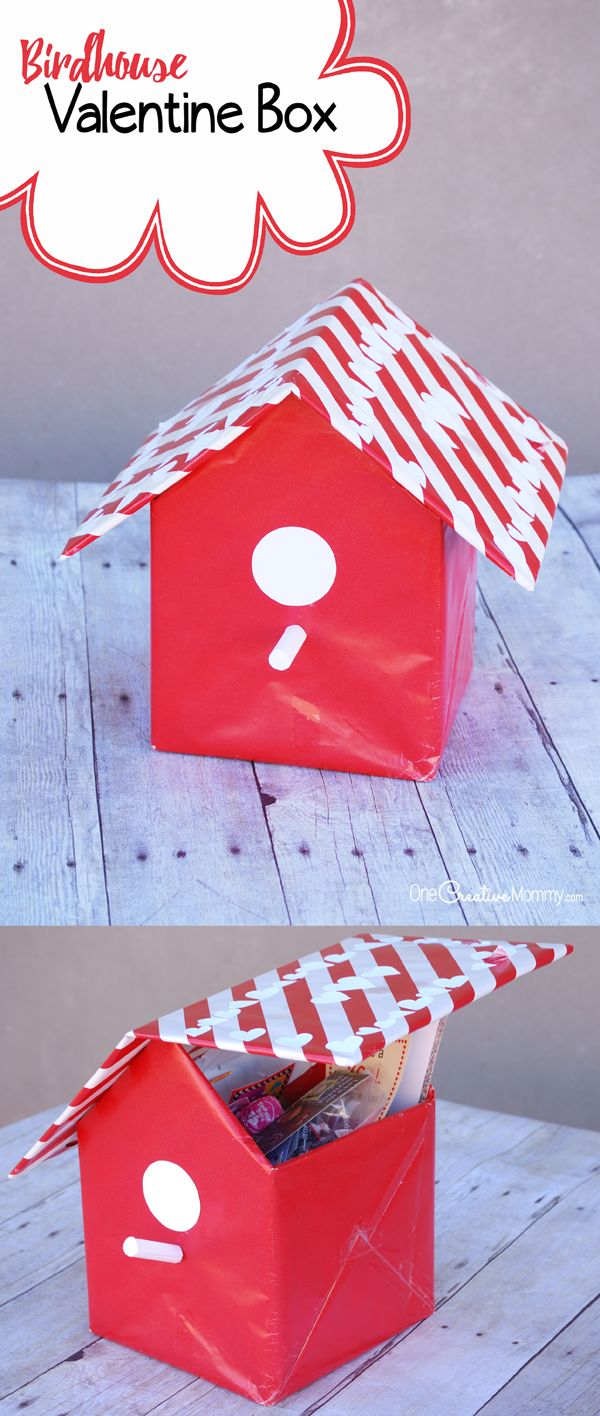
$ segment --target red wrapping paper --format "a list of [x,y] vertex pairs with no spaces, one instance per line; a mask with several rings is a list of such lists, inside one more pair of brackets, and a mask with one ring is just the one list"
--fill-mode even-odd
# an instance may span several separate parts
[[[130,1030],[14,1169],[13,1176],[79,1143],[91,1330],[174,1365],[268,1405],[425,1317],[433,1308],[434,1093],[409,1110],[388,1117],[274,1168],[191,1058],[199,1046],[321,1065],[354,1066],[387,1046],[571,953],[569,944],[400,937],[359,934]],[[190,1218],[150,1203],[144,1178],[157,1161],[176,1168],[197,1201]],[[176,1250],[173,1262],[132,1257],[122,1246],[129,1240]]]
[[[369,457],[340,438],[314,411],[293,398],[274,410],[245,436],[152,504],[152,743],[157,749],[427,780],[435,774],[472,667],[476,552],[450,528],[400,488]],[[284,607],[263,593],[250,572],[255,545],[276,527],[299,526],[317,530],[334,551],[337,572],[333,586],[316,604]],[[270,667],[269,654],[288,625],[303,627],[308,636],[287,673]]]
[[[434,776],[472,667],[476,552],[480,552],[529,590],[536,584],[566,468],[565,442],[364,280],[357,280],[306,314],[152,434],[91,510],[62,553],[71,556],[150,504],[152,523],[152,741],[160,749],[427,780]],[[319,537],[335,566],[335,579],[321,595],[291,600],[269,598],[252,574],[254,552],[268,536],[291,526]],[[286,631],[297,656],[283,670],[268,659]]]
[[[405,1114],[377,1123],[377,1144],[369,1127],[278,1168],[272,1167],[180,1047],[151,1043],[96,1110],[80,1124],[79,1136],[91,1330],[228,1388],[260,1403],[269,1405],[433,1311],[434,1098]],[[196,1178],[202,1206],[197,1226],[184,1234],[168,1232],[147,1210],[141,1184],[145,1167],[165,1155]],[[181,1264],[168,1264],[131,1260],[122,1253],[123,1240],[130,1234],[153,1240],[178,1242],[184,1250]]]

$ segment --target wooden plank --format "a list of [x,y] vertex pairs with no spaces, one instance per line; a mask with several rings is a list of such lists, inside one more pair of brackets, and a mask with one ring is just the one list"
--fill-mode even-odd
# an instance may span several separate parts
[[[45,1330],[46,1309],[37,1288],[24,1297],[18,1310],[19,1322],[39,1339],[31,1345],[31,1369],[25,1372],[18,1323],[7,1339],[12,1390],[13,1342],[17,1342],[16,1360],[21,1400],[24,1386],[40,1400],[44,1412],[53,1410],[52,1402],[57,1401],[57,1410],[64,1410],[64,1397],[74,1380],[87,1382],[88,1363],[93,1362],[91,1380],[99,1402],[98,1411],[113,1411],[115,1362],[122,1363],[121,1351],[112,1344],[81,1338],[80,1316],[86,1305],[79,1271],[74,1271],[72,1290],[61,1282],[54,1285],[53,1294],[65,1335],[65,1346],[59,1356],[55,1345],[51,1355],[59,1364],[54,1372],[47,1372]],[[540,1123],[442,1102],[438,1107],[438,1153],[443,1192],[450,1191],[452,1179],[462,1184],[474,1158],[478,1162],[493,1162],[494,1157],[544,1128]],[[10,1202],[8,1213],[29,1220],[37,1205],[42,1213],[36,1231],[29,1226],[20,1232],[24,1251],[33,1247],[38,1262],[53,1263],[38,1245],[42,1227],[56,1197],[60,1200],[63,1231],[67,1235],[67,1211],[71,1210],[71,1231],[75,1243],[80,1237],[80,1213],[77,1157],[73,1150],[31,1170],[18,1179],[0,1186],[0,1206],[8,1195]],[[41,1132],[56,1113],[54,1109],[4,1128],[0,1133],[0,1152],[5,1166],[17,1160],[20,1149]],[[73,1368],[70,1362],[75,1340],[85,1347],[85,1364]],[[152,1391],[163,1390],[163,1369],[160,1364],[148,1363],[154,1373]],[[193,1401],[214,1390],[205,1383],[193,1381]],[[137,1388],[126,1364],[122,1378],[127,1391],[135,1392]],[[218,1394],[231,1403],[237,1400],[229,1394]],[[147,1361],[127,1354],[135,1363]],[[140,1412],[146,1409],[143,1405],[130,1408]],[[101,1397],[104,1390],[107,1406],[102,1405]],[[7,1291],[0,1296],[0,1304],[8,1295]]]
[[[405,916],[419,922],[516,923],[557,923],[589,920],[600,901],[600,848],[557,757],[548,754],[544,727],[481,600],[478,611],[476,669],[437,779],[433,783],[415,784],[332,774],[299,773],[293,768],[258,767],[276,854],[294,922],[335,921],[343,908],[345,924],[374,915],[377,922]],[[518,891],[579,893],[584,886],[585,900],[577,905],[553,897],[532,901],[518,899]],[[488,892],[501,898],[455,901],[451,881],[467,896]],[[412,887],[420,886],[424,894],[416,899]],[[540,818],[547,824],[543,834],[539,829]],[[365,875],[371,899],[365,898]],[[309,913],[318,901],[320,913]]]
[[27,1292],[82,1258],[83,1239],[78,1178],[76,1174],[70,1185],[57,1189],[24,1211],[11,1218],[5,1219],[0,1228],[0,1241],[2,1252],[2,1277],[0,1285],[0,1306]]
[[0,712],[0,734],[4,748],[0,760],[0,804],[2,849],[0,853],[0,922],[4,924],[106,924],[108,917],[93,763],[88,677],[81,576],[77,566],[67,578],[56,559],[76,515],[73,485],[5,480],[1,483],[2,517],[0,528],[0,625],[4,663],[10,670]]
[[84,1260],[81,1258],[4,1305],[2,1309],[2,1343],[0,1349],[0,1394],[8,1396],[20,1390],[32,1377],[61,1362],[73,1360],[73,1355],[90,1342],[88,1323]]
[[[251,764],[151,752],[149,726],[149,581],[147,512],[142,512],[120,527],[109,543],[96,542],[81,556],[88,634],[98,787],[101,804],[106,875],[112,922],[123,925],[152,923],[178,925],[288,923],[288,915]],[[80,513],[93,497],[93,488],[80,489]]]
[[5,1174],[22,1152],[19,1147],[27,1149],[32,1140],[53,1121],[60,1107],[60,1103],[58,1108],[49,1108],[33,1116],[22,1118],[6,1124],[0,1128],[0,1182],[5,1179]]
[[[462,707],[439,779],[422,785],[333,774],[149,753],[148,746],[147,520],[144,512],[68,565],[53,566],[57,548],[76,518],[72,486],[5,482],[0,604],[10,661],[19,669],[3,725],[12,749],[0,778],[4,833],[16,850],[3,853],[0,868],[6,923],[94,923],[108,920],[101,829],[114,923],[332,922],[351,925],[409,916],[414,923],[578,923],[595,916],[600,902],[600,842],[590,816],[600,808],[600,773],[594,744],[598,685],[589,633],[597,621],[599,577],[587,545],[596,533],[598,479],[572,479],[563,504],[582,520],[581,535],[559,514],[539,588],[531,598],[482,562],[476,678]],[[454,879],[465,895],[537,890],[539,898],[455,901],[443,882]],[[561,681],[546,671],[558,644],[569,646]],[[94,705],[92,726],[87,679],[86,613]],[[14,635],[16,582],[25,634]],[[580,903],[543,895],[552,890],[584,895]],[[36,500],[35,531],[27,505],[32,493]],[[98,781],[103,820],[99,820],[95,773]],[[95,489],[87,486],[82,495],[88,503]],[[434,893],[416,899],[418,886]]]
[[[111,1343],[100,1342],[88,1329],[77,1152],[72,1150],[0,1187],[0,1241],[2,1249],[0,1289],[3,1335],[0,1360],[0,1393],[11,1392],[0,1403],[3,1412],[21,1411],[27,1399],[31,1370],[36,1371],[34,1400],[46,1416],[83,1406],[90,1411],[114,1412],[115,1384],[119,1387],[119,1410],[153,1410],[155,1396],[165,1396],[194,1379]],[[18,1159],[20,1145],[30,1143],[58,1113],[56,1107],[0,1130],[0,1162],[3,1168]],[[95,1377],[98,1349],[107,1385],[96,1406]],[[137,1405],[145,1392],[148,1407]]]
[[559,504],[559,512],[567,516],[588,549],[597,566],[600,567],[600,474],[584,476],[568,477],[563,488]]
[[[475,677],[462,704],[438,779],[421,788],[438,842],[448,841],[447,824],[450,812],[477,872],[480,887],[500,896],[499,901],[464,903],[470,925],[498,919],[503,925],[584,923],[596,917],[600,906],[600,841],[551,742],[542,719],[482,599],[479,609]],[[463,860],[455,857],[451,842],[443,848],[451,877],[466,891]],[[582,894],[578,902],[565,897]]]
[[[567,1128],[543,1125],[521,1139],[515,1147],[472,1167],[450,1186],[446,1186],[443,1175],[439,1177],[436,1199],[436,1217],[440,1228],[436,1272],[436,1298],[438,1312],[490,1264],[506,1252],[545,1216],[567,1203],[588,1181],[597,1183],[600,1164],[600,1138],[597,1133],[577,1131],[574,1141]],[[563,1241],[571,1240],[570,1226],[560,1212],[556,1223],[562,1226]],[[574,1305],[569,1311],[569,1319],[579,1308],[575,1283]],[[577,1244],[577,1231],[573,1228],[572,1243]],[[600,1193],[596,1197],[600,1211]],[[587,1292],[581,1301],[589,1300]]]
[[[37,1115],[0,1129],[0,1226],[16,1217],[21,1217],[46,1198],[59,1193],[67,1186],[71,1187],[78,1183],[78,1167],[76,1151],[67,1151],[56,1157],[52,1166],[42,1165],[8,1181],[8,1173],[21,1157],[56,1117],[62,1107],[63,1102]],[[0,1296],[2,1291],[2,1275],[0,1269]]]
[[[419,1416],[423,1411],[444,1412],[444,1416],[475,1416],[492,1396],[572,1318],[575,1310],[595,1298],[598,1290],[597,1252],[600,1241],[600,1180],[596,1176],[548,1212],[479,1272],[445,1305],[372,1366],[363,1370],[354,1408],[369,1411],[369,1416],[389,1416],[389,1394],[394,1389],[402,1391],[402,1410],[409,1416]],[[352,1409],[346,1388],[328,1399],[327,1416],[348,1416]],[[305,1404],[302,1416],[312,1416],[322,1404]]]
[[[43,1165],[29,1172],[0,1185],[0,1233],[6,1224],[22,1219],[41,1203],[62,1194],[63,1190],[68,1189],[75,1193],[79,1178],[76,1149],[56,1157],[54,1168]],[[11,1152],[10,1163],[15,1164],[24,1150],[18,1146]],[[35,1134],[30,1134],[28,1140],[30,1145],[36,1138]],[[2,1284],[0,1279],[0,1295],[2,1292]]]
[[[558,751],[554,751],[537,700],[537,686],[545,660],[535,656],[531,665],[532,686],[521,675],[482,596],[478,611],[476,670],[437,782],[419,785],[258,765],[276,855],[294,923],[343,919],[345,923],[374,916],[376,921],[410,916],[414,923],[452,923],[462,916],[468,923],[568,923],[588,921],[599,907],[600,856],[596,832]],[[524,613],[537,599],[526,595],[496,569],[482,562],[481,579],[498,585],[514,606],[514,617],[524,638],[536,643],[536,628]],[[545,641],[554,645],[562,639],[556,628],[556,601],[560,602],[563,620],[569,625],[569,599],[554,589],[562,583],[559,575],[549,576],[553,589],[550,603],[542,603]],[[410,886],[443,887],[446,880],[455,880],[465,894],[516,894],[517,898],[455,902],[451,889],[415,901]],[[583,734],[573,730],[579,719],[577,684],[563,700],[574,753]],[[518,890],[583,895],[583,901],[518,898]],[[589,580],[580,550],[576,565],[584,603]],[[562,540],[553,558],[562,562]],[[597,717],[590,711],[588,736]],[[575,547],[578,538],[563,522]],[[590,582],[591,604],[597,593]]]
[[[438,1191],[437,1216],[439,1248],[437,1272],[438,1309],[448,1316],[454,1296],[463,1289],[505,1249],[509,1250],[519,1237],[559,1203],[563,1184],[567,1193],[578,1188],[582,1175],[598,1166],[600,1143],[595,1133],[578,1133],[574,1145],[567,1128],[539,1126],[508,1155],[494,1158],[464,1174],[456,1186]],[[287,1416],[310,1416],[321,1409],[342,1416],[367,1409],[369,1416],[390,1416],[392,1393],[405,1390],[403,1362],[406,1334],[280,1403]],[[563,1174],[560,1163],[550,1170],[550,1184],[545,1186],[530,1164],[529,1142],[536,1159],[545,1145],[551,1151],[564,1130],[567,1135]],[[233,1416],[239,1409],[230,1393],[215,1390],[211,1410],[214,1416]],[[418,1398],[407,1409],[437,1415],[444,1408],[438,1400],[428,1399],[426,1381],[421,1381]],[[182,1412],[193,1412],[194,1392],[202,1393],[205,1384],[198,1382],[186,1392]],[[421,1357],[421,1376],[426,1372],[438,1346],[430,1353],[427,1339]],[[488,1140],[504,1146],[506,1139],[504,1124],[495,1142],[489,1129]],[[163,1416],[174,1416],[179,1407],[167,1402]],[[389,1365],[384,1379],[378,1373],[384,1357]],[[427,1334],[433,1319],[416,1330]],[[389,1358],[398,1348],[398,1354],[392,1366]],[[441,1155],[438,1164],[443,1173],[445,1163]],[[464,1405],[462,1416],[467,1416],[471,1408]],[[463,1393],[470,1386],[463,1376]],[[382,1405],[376,1404],[378,1391]]]
[[[346,1416],[359,1407],[374,1416],[389,1416],[394,1391],[403,1390],[409,1411],[439,1413],[442,1383],[454,1391],[453,1367],[447,1368],[448,1334],[452,1334],[452,1362],[463,1371],[458,1390],[467,1404],[448,1406],[448,1415],[467,1416],[495,1394],[552,1335],[581,1309],[593,1285],[600,1210],[600,1137],[595,1134],[440,1102],[438,1113],[438,1314],[427,1323],[281,1404],[289,1416],[306,1416],[323,1408],[337,1416]],[[84,1409],[98,1416],[115,1410],[138,1415],[158,1408],[167,1416],[202,1409],[214,1416],[241,1416],[248,1404],[229,1394],[85,1334],[81,1321],[86,1308],[81,1265],[74,1264],[12,1300],[3,1310],[3,1340],[12,1392],[0,1409],[15,1412],[20,1401],[33,1401],[50,1416],[72,1409]],[[38,1167],[10,1188],[30,1182],[32,1192],[55,1167],[67,1164],[76,1176],[76,1157],[71,1155]],[[42,1204],[38,1230],[20,1232],[38,1255],[44,1222],[53,1209],[49,1199]],[[72,1205],[72,1237],[77,1236],[77,1186],[61,1198],[66,1237],[68,1205]]]
[[600,1297],[587,1307],[518,1372],[516,1376],[480,1410],[487,1416],[540,1416],[541,1411],[547,1416],[596,1416],[600,1409]]
[[[193,1377],[122,1347],[91,1338],[70,1359],[47,1371],[34,1382],[15,1390],[14,1394],[0,1401],[0,1411],[6,1416],[22,1412],[24,1402],[43,1416],[68,1416],[85,1412],[86,1416],[143,1416],[147,1413],[160,1411],[171,1396],[177,1404],[190,1384],[195,1384]],[[206,1411],[210,1415],[210,1399],[213,1388],[206,1386],[204,1393],[195,1398],[194,1410]],[[253,1409],[249,1404],[239,1401],[238,1410],[248,1415]]]
[[[444,1184],[444,1153],[438,1154],[438,1184],[436,1190],[436,1314],[427,1321],[284,1402],[282,1407],[289,1416],[310,1416],[322,1408],[341,1416],[354,1410],[350,1388],[357,1382],[356,1402],[372,1416],[389,1416],[389,1407],[378,1405],[378,1392],[404,1391],[409,1413],[428,1412],[438,1416],[444,1382],[444,1360],[447,1353],[446,1331],[456,1331],[463,1359],[463,1375],[458,1384],[458,1403],[462,1392],[466,1405],[449,1404],[447,1416],[467,1416],[479,1408],[466,1402],[474,1389],[479,1406],[524,1363],[520,1332],[523,1319],[516,1306],[513,1323],[511,1264],[516,1268],[515,1284],[526,1285],[527,1263],[521,1261],[519,1248],[537,1226],[554,1216],[552,1234],[538,1246],[543,1260],[545,1242],[556,1246],[555,1273],[532,1269],[532,1282],[538,1286],[530,1302],[537,1308],[542,1335],[546,1321],[545,1284],[557,1300],[558,1272],[564,1274],[564,1300],[567,1322],[595,1292],[597,1264],[586,1246],[593,1245],[600,1220],[600,1138],[597,1133],[541,1124],[508,1150],[502,1150],[463,1172],[455,1183]],[[496,1303],[499,1343],[513,1364],[483,1396],[470,1372],[481,1364],[476,1339],[480,1303],[492,1312]],[[589,1209],[578,1197],[588,1184],[592,1187]],[[430,1389],[427,1378],[432,1369],[440,1381]],[[452,1366],[447,1372],[451,1388],[458,1379]],[[547,1337],[560,1328],[560,1320],[554,1328],[549,1316]],[[215,1405],[215,1416],[225,1416],[226,1409]],[[503,1147],[506,1136],[503,1126],[497,1140]],[[496,1263],[502,1267],[495,1287]],[[494,1139],[493,1124],[487,1139]],[[516,1349],[514,1328],[519,1335]]]
[[[587,547],[565,515],[558,514],[546,559],[534,594],[526,597],[525,605],[517,587],[489,567],[483,567],[480,580],[485,600],[523,684],[523,698],[528,694],[544,725],[546,751],[558,758],[574,810],[579,816],[585,839],[596,847],[600,810],[600,576]],[[576,854],[571,862],[577,872],[582,862]],[[570,841],[567,849],[574,852],[579,842]],[[590,901],[590,916],[595,917]]]
[[410,891],[414,882],[445,879],[446,866],[413,783],[339,773],[257,764],[257,773],[278,866],[293,923],[341,923],[356,926],[357,920],[375,925],[397,918],[410,918],[413,924],[462,923],[466,919],[459,906],[438,901],[420,904],[411,902]]
[[436,1186],[447,1193],[477,1166],[494,1162],[540,1132],[547,1133],[547,1124],[538,1120],[497,1112],[438,1099],[436,1107]]

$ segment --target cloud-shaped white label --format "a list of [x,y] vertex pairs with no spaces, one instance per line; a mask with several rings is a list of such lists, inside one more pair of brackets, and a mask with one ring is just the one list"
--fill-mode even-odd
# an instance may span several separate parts
[[37,258],[63,274],[90,280],[109,280],[131,272],[154,244],[164,266],[174,278],[193,289],[228,291],[247,283],[257,269],[267,231],[286,249],[303,254],[321,251],[343,239],[352,226],[355,202],[345,167],[390,161],[404,145],[409,131],[409,102],[401,77],[383,61],[348,57],[355,29],[351,0],[173,0],[168,6],[140,6],[137,0],[103,0],[101,19],[79,0],[27,0],[20,6],[5,6],[0,21],[0,207],[22,201],[24,234]]

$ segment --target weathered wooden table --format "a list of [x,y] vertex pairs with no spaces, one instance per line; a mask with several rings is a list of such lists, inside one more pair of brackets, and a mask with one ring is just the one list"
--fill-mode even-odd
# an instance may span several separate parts
[[476,670],[436,782],[422,784],[152,752],[149,745],[148,518],[144,511],[71,562],[57,563],[58,552],[98,493],[95,486],[7,481],[1,484],[0,608],[2,647],[0,922],[13,924],[274,923],[389,924],[579,924],[600,918],[600,634],[600,477],[568,480],[537,590],[531,596],[481,560]]
[[[437,1175],[437,1311],[430,1319],[278,1405],[291,1416],[312,1416],[321,1409],[329,1416],[472,1416],[484,1410],[488,1416],[597,1416],[600,1405],[600,1134],[447,1103],[439,1103]],[[153,1411],[165,1416],[233,1416],[261,1409],[207,1383],[91,1335],[88,1331],[77,1156],[71,1151],[0,1187],[0,1413],[38,1412],[42,1416],[142,1416]],[[8,1126],[0,1134],[0,1164],[3,1174],[57,1111]]]

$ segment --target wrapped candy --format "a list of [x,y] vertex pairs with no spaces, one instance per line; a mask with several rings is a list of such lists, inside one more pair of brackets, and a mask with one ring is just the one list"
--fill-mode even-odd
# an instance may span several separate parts
[[283,1115],[283,1108],[277,1097],[271,1094],[265,1094],[232,1107],[239,1121],[250,1134],[256,1136]]
[[370,1074],[334,1071],[256,1136],[257,1144],[273,1165],[278,1165],[337,1139],[381,1117],[386,1105],[386,1093]]

